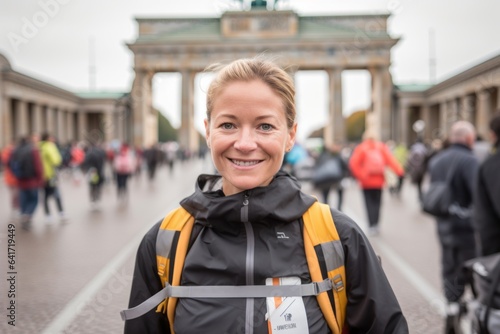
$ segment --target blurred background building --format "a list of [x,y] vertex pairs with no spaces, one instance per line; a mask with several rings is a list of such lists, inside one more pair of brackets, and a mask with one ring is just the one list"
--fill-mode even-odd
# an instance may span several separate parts
[[[265,53],[280,62],[292,75],[298,71],[324,70],[328,76],[328,120],[321,134],[325,142],[347,142],[347,131],[342,109],[342,72],[346,70],[367,70],[371,77],[371,106],[367,109],[366,126],[372,126],[382,140],[390,139],[409,144],[419,135],[427,140],[446,136],[450,124],[457,119],[466,119],[475,124],[481,135],[485,136],[490,115],[500,106],[500,55],[467,69],[444,81],[433,85],[394,85],[390,71],[392,47],[398,43],[399,37],[390,36],[386,27],[390,14],[301,16],[292,10],[276,10],[263,1],[254,1],[248,10],[227,10],[220,17],[174,18],[136,18],[138,29],[136,41],[126,44],[134,55],[135,78],[129,92],[71,92],[18,72],[10,61],[0,54],[0,147],[20,136],[50,131],[62,142],[77,140],[108,142],[113,140],[126,141],[138,146],[147,146],[158,140],[158,112],[152,104],[152,78],[159,72],[180,73],[182,78],[181,91],[181,123],[177,138],[181,145],[194,151],[198,149],[200,137],[194,125],[194,79],[207,65]],[[425,126],[419,131],[414,131],[413,124],[420,119]]]

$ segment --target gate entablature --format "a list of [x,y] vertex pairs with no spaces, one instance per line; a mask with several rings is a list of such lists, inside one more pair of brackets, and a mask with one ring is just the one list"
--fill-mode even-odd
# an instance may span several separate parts
[[135,57],[136,82],[134,82],[132,94],[134,112],[135,145],[146,145],[145,133],[152,133],[146,126],[152,122],[146,120],[149,114],[144,108],[148,108],[152,74],[159,72],[181,72],[183,77],[182,92],[182,113],[180,141],[182,145],[192,149],[198,148],[191,140],[198,137],[189,132],[196,131],[192,125],[194,109],[194,75],[214,62],[228,62],[237,58],[250,57],[263,53],[273,56],[292,73],[298,70],[326,70],[330,79],[329,121],[326,126],[325,137],[326,142],[343,141],[345,136],[342,114],[341,92],[342,88],[340,77],[342,71],[350,69],[365,69],[370,71],[372,78],[374,125],[381,138],[387,140],[390,136],[390,119],[392,82],[389,70],[391,49],[398,41],[387,33],[388,14],[323,16],[300,16],[292,10],[272,11],[256,9],[248,11],[227,11],[219,17],[199,18],[137,18],[140,33],[136,40],[128,45]]

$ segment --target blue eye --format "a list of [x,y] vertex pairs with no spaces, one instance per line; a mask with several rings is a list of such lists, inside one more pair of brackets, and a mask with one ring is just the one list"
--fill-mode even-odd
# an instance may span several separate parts
[[267,124],[264,124],[260,125],[261,129],[265,131],[269,131],[273,129],[274,127],[272,125],[265,123]]
[[234,125],[230,123],[222,123],[220,127],[224,129],[229,130],[234,128]]

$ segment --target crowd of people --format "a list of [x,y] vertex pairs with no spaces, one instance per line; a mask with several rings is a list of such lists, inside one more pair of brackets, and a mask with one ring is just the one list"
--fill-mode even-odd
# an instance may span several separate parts
[[[64,202],[60,184],[63,179],[62,175],[68,175],[73,182],[78,185],[83,182],[88,184],[90,205],[92,210],[99,210],[104,183],[115,183],[117,196],[120,203],[126,203],[128,198],[127,180],[134,175],[139,175],[142,169],[146,169],[148,180],[154,181],[157,166],[164,164],[172,173],[175,161],[188,159],[192,154],[180,148],[176,142],[160,143],[152,145],[143,149],[132,147],[125,143],[114,143],[106,145],[89,142],[72,142],[66,145],[60,145],[55,137],[46,132],[38,136],[22,137],[2,149],[0,162],[3,172],[4,182],[8,189],[10,197],[11,220],[20,224],[22,228],[27,230],[31,228],[34,214],[40,200],[43,208],[46,223],[50,224],[56,221],[67,222],[69,217],[64,209]],[[52,200],[55,204],[55,212],[51,208]]]
[[447,137],[426,144],[420,136],[408,149],[404,144],[396,144],[392,141],[383,144],[369,129],[364,133],[362,142],[355,146],[348,155],[338,154],[343,149],[338,145],[331,145],[323,149],[322,153],[316,156],[316,163],[310,179],[322,196],[323,202],[328,203],[330,189],[336,189],[338,196],[338,209],[341,210],[344,179],[350,177],[358,182],[364,197],[369,228],[368,233],[373,236],[381,233],[378,228],[383,188],[387,189],[390,195],[401,196],[401,190],[404,183],[411,184],[416,190],[419,204],[425,212],[424,201],[426,194],[424,183],[446,182],[452,196],[444,214],[435,215],[437,233],[441,251],[442,283],[447,306],[446,333],[455,333],[454,328],[458,325],[460,317],[465,311],[464,293],[468,280],[464,266],[467,261],[477,257],[500,253],[500,164],[500,110],[490,120],[490,140],[486,141],[477,137],[475,128],[469,121],[457,121],[451,126]]
[[[426,143],[419,137],[409,148],[391,141],[384,144],[372,129],[366,129],[361,142],[350,148],[328,143],[314,154],[315,164],[308,179],[320,193],[323,204],[301,190],[300,181],[294,177],[294,166],[304,155],[296,149],[295,91],[293,81],[284,70],[265,58],[255,57],[209,68],[217,73],[207,92],[206,140],[216,171],[215,175],[199,175],[195,193],[180,202],[180,206],[151,228],[139,246],[128,310],[123,313],[126,333],[158,332],[207,333],[233,332],[250,326],[254,333],[268,333],[269,328],[286,328],[294,312],[294,324],[304,333],[343,333],[345,328],[351,333],[409,333],[406,320],[369,240],[356,222],[342,212],[346,178],[356,179],[363,195],[370,236],[378,236],[383,190],[400,197],[404,183],[414,184],[421,207],[426,199],[425,183],[446,182],[453,197],[445,215],[436,216],[437,232],[441,248],[443,290],[447,303],[446,334],[452,334],[463,307],[461,301],[467,280],[461,267],[468,259],[500,252],[500,111],[490,120],[491,144],[477,145],[475,127],[467,121],[458,121],[451,126],[448,137]],[[102,195],[102,186],[110,179],[115,179],[118,200],[126,203],[128,196],[127,181],[145,166],[148,180],[154,180],[159,165],[166,164],[171,170],[175,159],[186,158],[172,143],[138,149],[123,143],[112,148],[90,143],[73,143],[61,148],[51,134],[45,133],[40,137],[22,138],[3,149],[4,178],[11,195],[11,206],[23,228],[29,230],[41,193],[46,220],[51,222],[57,215],[63,222],[67,219],[58,176],[63,169],[84,175],[89,187],[90,202],[97,207]],[[305,292],[298,297],[287,290],[286,285],[302,285],[304,291],[314,284],[314,292]],[[331,190],[336,190],[338,198],[336,209],[328,206]],[[56,202],[56,215],[50,209],[51,198]],[[261,286],[273,285],[276,291]]]

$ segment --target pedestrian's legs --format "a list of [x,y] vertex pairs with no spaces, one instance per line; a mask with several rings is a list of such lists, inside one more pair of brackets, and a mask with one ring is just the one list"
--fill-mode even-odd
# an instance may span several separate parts
[[330,187],[325,187],[321,189],[321,191],[323,199],[323,203],[328,204],[329,195],[330,191]]
[[44,186],[44,208],[45,214],[46,216],[50,216],[50,209],[48,203],[49,197],[52,195],[53,189],[50,185],[46,182]]
[[363,189],[364,196],[367,212],[369,224],[370,227],[377,227],[378,225],[379,216],[381,203],[381,199],[382,189]]
[[21,215],[25,215],[27,211],[28,198],[27,197],[27,189],[20,189],[19,192],[19,197],[20,211]]
[[474,257],[475,253],[474,243],[473,242],[465,247],[461,246],[452,246],[441,243],[442,253],[442,259],[441,263],[442,267],[442,273],[444,293],[448,303],[447,305],[446,312],[445,333],[448,334],[456,333],[456,328],[459,327],[461,310],[460,299],[464,293],[466,280],[465,274],[462,268],[464,262]]
[[343,201],[343,190],[342,186],[339,185],[337,189],[338,199],[338,210],[341,211],[341,209]]
[[420,202],[421,203],[422,203],[423,197],[422,185],[423,179],[419,179],[421,180],[418,180],[416,185],[417,185],[418,194],[418,198]]
[[11,203],[13,211],[14,210],[19,210],[20,205],[19,202],[19,191],[18,187],[14,186],[8,186],[11,198]]
[[35,211],[38,204],[38,192],[39,194],[38,188],[35,188],[27,190],[27,199],[26,214],[29,215],[29,216],[31,220],[31,217]]
[[59,213],[61,213],[63,212],[63,208],[61,198],[60,192],[58,187],[54,187],[53,190],[53,195],[56,201],[57,206]]
[[31,223],[31,219],[34,212],[37,206],[38,202],[38,188],[32,189],[20,189],[19,194],[20,205],[21,211],[21,223],[23,229],[29,229]]

